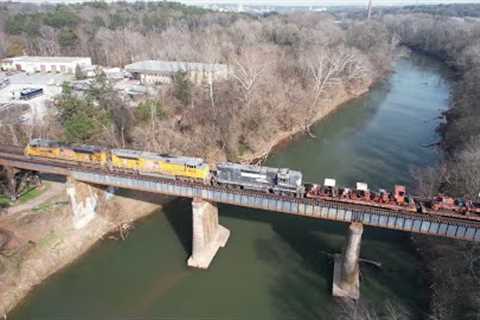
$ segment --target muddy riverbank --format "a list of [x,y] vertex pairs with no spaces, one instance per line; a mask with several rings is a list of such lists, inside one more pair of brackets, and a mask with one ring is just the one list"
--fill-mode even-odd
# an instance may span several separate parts
[[129,224],[149,214],[160,207],[171,198],[165,197],[160,198],[149,195],[134,192],[124,193],[119,193],[101,204],[98,209],[98,215],[85,227],[79,230],[73,227],[71,210],[63,183],[49,182],[55,194],[49,195],[48,200],[29,209],[0,216],[0,229],[2,233],[8,235],[8,241],[2,245],[0,259],[0,316],[6,314],[18,304],[33,288],[41,283],[50,276],[80,258],[100,240],[110,233],[117,232],[122,224]]

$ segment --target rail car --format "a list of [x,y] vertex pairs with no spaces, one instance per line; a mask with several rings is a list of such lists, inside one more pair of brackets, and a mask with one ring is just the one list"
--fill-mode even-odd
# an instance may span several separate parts
[[262,166],[244,165],[228,162],[217,164],[216,173],[214,177],[215,183],[222,185],[226,185],[248,190],[252,190],[284,195],[293,195],[297,197],[303,197],[305,192],[303,184],[301,172],[284,168],[282,169]]
[[326,178],[323,187],[315,184],[307,186],[307,190],[306,197],[339,202],[369,206],[397,211],[404,211],[417,212],[418,210],[417,205],[412,197],[408,197],[405,186],[396,185],[394,189],[394,193],[390,193],[384,189],[381,189],[377,192],[370,191],[367,184],[362,182],[357,182],[355,189],[346,188],[336,188],[336,182],[334,179]]
[[111,166],[114,168],[127,169],[136,171],[145,174],[154,174],[168,178],[189,179],[207,182],[210,177],[210,170],[209,166],[204,160],[200,158],[160,155],[155,153],[131,150],[123,149],[111,149]]
[[424,199],[408,195],[405,186],[395,185],[393,194],[381,188],[378,192],[369,191],[367,184],[358,182],[355,189],[345,188],[337,188],[335,179],[326,178],[323,186],[313,184],[307,186],[306,198],[309,198],[361,205],[397,211],[404,211],[414,213],[452,217],[468,217],[468,219],[480,221],[480,203],[469,200],[460,199],[456,199],[442,195],[435,196],[431,199]]
[[53,140],[37,139],[33,139],[25,149],[25,156],[32,157],[47,158],[59,161],[70,161],[83,163],[98,164],[102,166],[106,165],[108,161],[108,154],[107,149],[101,147],[88,145],[73,146],[65,145]]

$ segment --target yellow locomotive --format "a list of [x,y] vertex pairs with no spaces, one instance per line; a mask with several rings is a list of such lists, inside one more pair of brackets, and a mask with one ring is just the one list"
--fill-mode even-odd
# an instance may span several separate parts
[[93,164],[97,164],[103,166],[107,164],[108,160],[108,150],[97,146],[86,145],[74,146],[65,145],[53,140],[37,139],[33,139],[25,149],[25,155],[30,157],[49,158],[55,160],[69,161]]
[[111,169],[129,170],[145,174],[157,175],[165,177],[193,180],[199,180],[207,182],[210,177],[210,167],[202,158],[182,157],[170,156],[147,152],[123,149],[108,149],[90,145],[73,146],[62,144],[56,141],[41,139],[33,139],[25,149],[25,155],[30,157],[47,158],[56,161],[65,161],[97,165]]
[[177,178],[185,178],[189,179],[207,181],[210,176],[210,171],[209,166],[202,158],[182,157],[164,155],[148,152],[120,149],[113,149],[111,152],[111,163],[112,167],[117,168],[135,170],[142,173],[153,174]]

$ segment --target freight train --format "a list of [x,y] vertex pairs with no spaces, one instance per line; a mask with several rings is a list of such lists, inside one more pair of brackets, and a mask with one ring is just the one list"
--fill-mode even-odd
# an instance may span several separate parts
[[312,184],[304,184],[302,172],[285,168],[276,168],[261,166],[245,165],[227,162],[217,163],[215,169],[210,167],[208,163],[200,158],[167,155],[150,152],[122,149],[111,149],[88,145],[74,146],[63,144],[53,140],[33,139],[25,149],[25,156],[36,158],[46,158],[53,161],[69,162],[85,166],[99,166],[108,171],[127,171],[139,174],[220,186],[227,188],[255,191],[293,197],[332,201],[340,203],[372,207],[397,211],[462,218],[480,221],[480,202],[463,199],[456,199],[442,195],[438,195],[430,199],[423,199],[408,195],[405,186],[396,185],[392,193],[382,189],[377,192],[370,191],[366,183],[357,183],[356,188],[337,188],[335,179],[326,178],[323,186]]
[[227,162],[217,164],[215,171],[202,159],[190,157],[163,155],[155,153],[142,151],[119,149],[108,149],[91,145],[73,146],[62,144],[56,141],[41,139],[33,139],[25,149],[25,155],[29,157],[46,158],[56,161],[73,162],[82,165],[91,165],[100,166],[107,170],[125,170],[144,175],[152,175],[166,178],[220,185],[231,188],[268,192],[281,195],[291,195],[303,198],[305,191],[303,185],[301,172],[287,169],[243,165]]

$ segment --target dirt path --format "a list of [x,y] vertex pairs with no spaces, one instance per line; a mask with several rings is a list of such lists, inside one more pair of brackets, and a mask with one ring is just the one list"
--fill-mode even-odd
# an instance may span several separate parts
[[14,214],[22,212],[31,210],[59,195],[65,190],[65,184],[56,182],[48,182],[47,190],[37,197],[28,202],[24,204],[17,205],[6,209],[6,215]]

